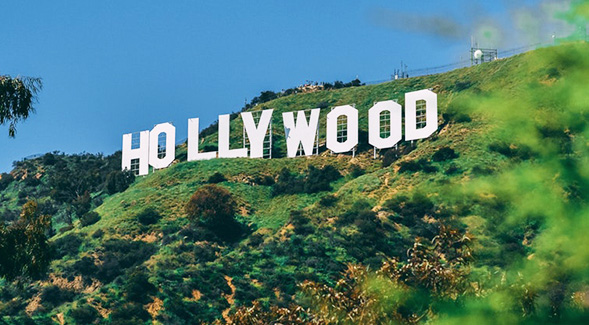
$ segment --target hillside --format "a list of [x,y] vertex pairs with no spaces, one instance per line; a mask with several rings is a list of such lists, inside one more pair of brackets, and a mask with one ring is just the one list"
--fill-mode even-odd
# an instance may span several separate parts
[[[300,284],[307,281],[337,289],[349,264],[375,271],[391,258],[410,266],[418,245],[439,253],[435,245],[446,226],[466,241],[472,254],[451,260],[450,248],[439,255],[441,274],[422,276],[433,284],[399,276],[404,298],[399,298],[380,283],[369,283],[365,290],[389,305],[398,321],[445,323],[501,321],[505,322],[580,321],[589,315],[589,283],[587,246],[589,178],[587,113],[589,106],[589,43],[569,43],[438,75],[398,80],[382,84],[290,95],[256,106],[253,110],[274,108],[275,158],[286,152],[280,112],[354,104],[360,113],[360,153],[356,156],[332,155],[323,148],[320,155],[308,158],[232,159],[186,162],[184,145],[179,147],[175,164],[112,190],[108,175],[118,170],[120,155],[108,156],[49,154],[40,158],[17,163],[10,176],[2,175],[0,212],[5,223],[14,221],[26,200],[36,200],[44,213],[53,215],[52,248],[54,257],[47,274],[38,279],[0,280],[0,314],[6,323],[150,323],[171,324],[224,322],[243,306],[285,307],[296,304],[308,309],[308,313],[329,313],[328,309],[313,310],[327,301],[315,301]],[[431,87],[439,97],[440,128],[433,137],[413,144],[404,142],[398,151],[382,152],[378,159],[372,159],[372,149],[366,145],[367,110],[377,101],[397,99],[402,105],[404,93]],[[217,229],[189,221],[185,208],[192,194],[210,182],[229,191],[237,206],[238,235],[221,236]],[[232,144],[240,145],[242,125],[239,118],[232,121]],[[215,133],[206,136],[202,145],[217,146]],[[325,112],[321,112],[320,139],[325,139]],[[84,218],[91,209],[101,217],[89,221]],[[452,253],[463,253],[466,249],[456,246]]]

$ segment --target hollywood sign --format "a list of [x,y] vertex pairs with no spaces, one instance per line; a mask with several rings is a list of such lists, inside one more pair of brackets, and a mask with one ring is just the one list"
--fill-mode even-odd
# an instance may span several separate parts
[[[218,121],[218,152],[199,152],[199,118],[188,118],[187,160],[191,161],[218,158],[237,158],[241,157],[262,158],[264,151],[264,141],[267,136],[273,113],[272,109],[262,111],[257,125],[251,112],[241,112],[241,116],[249,144],[249,148],[230,149],[230,114],[220,115]],[[123,134],[122,161],[122,169],[133,170],[139,175],[148,175],[150,165],[155,169],[161,169],[170,166],[175,158],[175,150],[176,128],[170,123],[157,124],[153,129],[139,132],[139,142],[133,145],[133,133]],[[427,138],[438,129],[437,94],[429,90],[421,90],[405,94],[405,140],[409,141]],[[393,100],[377,102],[368,112],[368,141],[374,148],[385,149],[394,147],[402,138],[402,106]],[[335,106],[326,116],[326,147],[334,153],[344,153],[352,151],[358,145],[358,110],[351,105]],[[304,156],[313,156],[318,134],[320,108],[310,110],[309,121],[305,115],[305,111],[298,111],[295,122],[294,112],[282,113],[288,157],[296,157],[300,147]],[[385,137],[381,137],[381,115],[384,111],[390,113],[390,134]],[[425,125],[417,126],[417,102],[425,103]],[[338,138],[338,118],[346,116],[346,136],[344,141]],[[160,137],[163,133],[165,137],[165,147],[160,145]]]

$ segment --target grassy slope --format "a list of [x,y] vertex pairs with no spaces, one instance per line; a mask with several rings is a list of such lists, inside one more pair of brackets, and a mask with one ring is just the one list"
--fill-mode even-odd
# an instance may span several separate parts
[[[378,212],[385,201],[397,195],[423,192],[442,204],[446,201],[444,189],[450,184],[461,184],[479,176],[481,170],[491,173],[510,166],[513,162],[498,153],[489,151],[488,146],[496,141],[493,121],[484,112],[470,113],[472,122],[443,121],[443,126],[435,136],[418,144],[416,149],[389,167],[381,169],[379,160],[372,160],[371,152],[364,152],[359,157],[322,155],[318,157],[289,159],[219,159],[195,162],[179,162],[167,169],[155,172],[138,180],[127,191],[108,197],[96,211],[103,217],[97,224],[83,228],[77,227],[70,231],[56,236],[54,240],[77,232],[85,238],[78,255],[54,261],[52,268],[59,276],[59,271],[90,252],[108,238],[143,238],[145,232],[159,236],[166,228],[186,226],[183,208],[191,194],[203,184],[209,176],[216,172],[224,174],[229,180],[220,184],[230,190],[237,199],[242,210],[242,220],[250,225],[255,232],[264,234],[265,238],[278,237],[288,231],[288,221],[291,210],[308,210],[316,226],[325,225],[329,218],[337,215],[359,199],[368,199]],[[313,108],[325,101],[330,107],[354,103],[359,111],[361,129],[366,129],[368,109],[377,101],[396,99],[403,105],[403,93],[432,87],[438,95],[440,115],[460,113],[472,94],[479,94],[482,99],[488,91],[500,91],[506,96],[515,96],[531,84],[548,80],[547,71],[551,66],[528,66],[550,49],[542,49],[529,53],[470,68],[461,69],[442,74],[401,80],[375,85],[288,96],[258,106],[254,109],[274,108],[273,124],[279,145],[284,146],[281,112]],[[330,209],[320,207],[316,202],[329,193],[291,195],[275,197],[270,196],[270,187],[249,185],[245,180],[255,174],[276,176],[283,167],[303,172],[309,165],[322,166],[327,164],[335,165],[345,176],[352,164],[358,164],[366,170],[366,174],[357,178],[347,176],[333,184],[333,193],[340,198],[338,206]],[[442,146],[450,146],[460,153],[460,157],[450,162],[432,162],[439,172],[433,173],[398,173],[399,163],[422,158],[430,159],[434,152]],[[498,246],[488,235],[486,216],[473,212],[461,219],[479,239],[478,248],[491,256]],[[148,207],[154,208],[165,218],[147,230],[137,224],[135,216]],[[174,258],[170,247],[182,244],[177,241],[163,245],[157,239],[158,251],[146,264],[153,270],[158,261]],[[81,293],[77,299],[102,299],[118,290],[116,284],[108,284],[108,290]],[[241,128],[240,118],[232,121],[232,143],[240,144]],[[244,249],[244,243],[222,249],[222,256],[232,256]],[[49,316],[65,312],[77,304],[68,302],[48,312]],[[325,108],[321,114],[320,139],[325,140]],[[99,240],[89,236],[100,228],[106,232],[105,237]],[[212,268],[211,264],[197,264],[181,268]],[[459,172],[450,176],[444,173],[452,164]],[[216,144],[216,134],[205,138],[205,144]],[[575,47],[589,53],[588,45],[564,45]],[[399,231],[406,237],[410,236],[406,228]]]

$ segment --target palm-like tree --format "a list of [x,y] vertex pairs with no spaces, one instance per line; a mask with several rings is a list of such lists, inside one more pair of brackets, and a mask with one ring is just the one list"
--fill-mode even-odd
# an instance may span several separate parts
[[33,106],[36,102],[36,95],[42,88],[42,82],[41,78],[21,77],[13,78],[9,76],[0,76],[0,125],[9,124],[9,136],[14,137],[16,133],[16,123],[27,118],[34,110]]

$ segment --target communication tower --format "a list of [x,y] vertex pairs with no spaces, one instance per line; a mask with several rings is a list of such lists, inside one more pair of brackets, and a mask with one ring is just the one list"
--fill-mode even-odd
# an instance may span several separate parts
[[483,48],[479,47],[475,41],[473,37],[471,40],[471,48],[470,52],[471,66],[476,65],[487,62],[491,62],[498,59],[498,49]]

